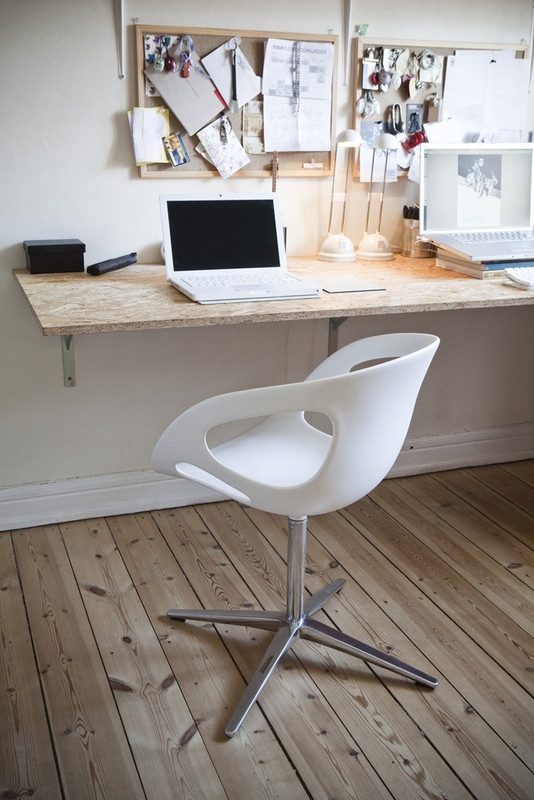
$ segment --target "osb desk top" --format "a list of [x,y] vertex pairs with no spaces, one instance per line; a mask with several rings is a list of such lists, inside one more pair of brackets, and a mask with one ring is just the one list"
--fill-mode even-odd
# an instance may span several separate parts
[[433,259],[410,259],[397,255],[392,262],[357,262],[336,266],[313,258],[289,258],[289,270],[320,283],[320,275],[325,273],[348,274],[384,287],[385,291],[332,293],[323,292],[319,298],[202,305],[189,300],[167,282],[164,266],[138,264],[99,276],[76,273],[36,275],[21,269],[13,271],[45,336],[132,330],[145,330],[305,319],[333,319],[365,315],[498,307],[534,304],[534,292],[520,290],[504,284],[499,280],[476,280],[436,266]]

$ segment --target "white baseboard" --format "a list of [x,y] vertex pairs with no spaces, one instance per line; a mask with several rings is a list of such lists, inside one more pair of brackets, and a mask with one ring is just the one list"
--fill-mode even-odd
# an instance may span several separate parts
[[[67,521],[189,505],[223,499],[220,495],[190,481],[157,475],[150,470],[4,488],[0,490],[0,532]],[[534,457],[534,422],[505,427],[415,438],[407,441],[388,477],[396,477],[478,465],[520,460]]]
[[399,477],[404,475],[417,474],[466,467],[517,461],[534,457],[534,421],[502,427],[448,434],[440,434],[406,440],[404,447],[388,477]]
[[0,490],[0,531],[11,530],[68,521],[175,507],[223,499],[220,495],[190,481],[158,475],[151,471],[140,471],[21,486]]

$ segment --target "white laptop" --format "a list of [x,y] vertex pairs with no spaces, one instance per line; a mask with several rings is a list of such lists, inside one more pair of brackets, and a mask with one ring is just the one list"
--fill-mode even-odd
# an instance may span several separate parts
[[211,303],[315,297],[320,295],[322,289],[288,272],[279,202],[277,193],[230,193],[226,194],[195,194],[161,195],[160,199],[167,278],[173,285],[190,298],[200,303]]
[[489,262],[534,259],[534,241],[532,229],[534,224],[533,181],[534,175],[534,145],[513,143],[497,144],[480,143],[458,144],[426,144],[421,144],[420,207],[420,234],[446,249],[471,260]]

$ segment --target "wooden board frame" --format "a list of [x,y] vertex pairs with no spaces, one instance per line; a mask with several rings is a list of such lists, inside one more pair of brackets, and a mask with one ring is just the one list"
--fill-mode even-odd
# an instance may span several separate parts
[[[199,28],[184,29],[174,26],[160,26],[136,24],[136,66],[138,107],[148,107],[163,104],[161,98],[147,96],[146,89],[144,36],[157,34],[175,36],[186,34],[193,36],[196,51],[201,58],[234,36],[240,36],[242,40],[240,47],[257,74],[262,74],[264,45],[268,38],[276,38],[301,41],[331,43],[334,47],[334,57],[332,83],[331,138],[332,145],[330,151],[312,152],[285,152],[250,155],[250,163],[237,172],[233,177],[270,177],[276,180],[276,174],[282,177],[311,177],[332,176],[333,169],[336,116],[338,53],[338,36],[326,35]],[[196,136],[188,136],[174,115],[170,111],[171,131],[178,130],[181,134],[191,161],[178,167],[164,164],[143,165],[139,167],[140,178],[165,178],[220,177],[218,171],[194,150],[199,141]],[[241,112],[232,114],[227,110],[234,131],[241,133]]]

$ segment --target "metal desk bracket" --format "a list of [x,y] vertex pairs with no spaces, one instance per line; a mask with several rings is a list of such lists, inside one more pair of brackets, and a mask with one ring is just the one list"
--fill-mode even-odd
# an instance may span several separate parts
[[336,318],[330,318],[329,321],[328,344],[328,356],[335,352],[338,348],[338,331],[340,326],[345,322],[348,317],[340,317]]
[[63,366],[64,384],[65,387],[72,387],[76,385],[75,372],[74,349],[73,334],[61,336]]
[[[74,346],[73,334],[64,334],[61,337],[64,384],[65,387],[74,387],[76,384],[75,369]],[[340,326],[346,321],[347,317],[329,318],[328,345],[328,356],[338,349],[338,331]]]

